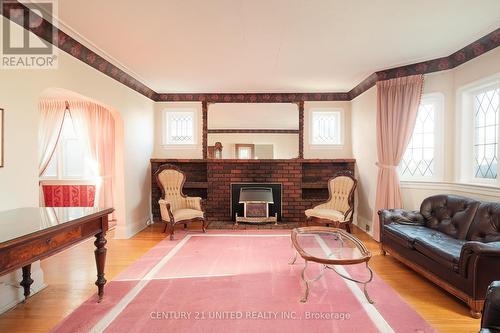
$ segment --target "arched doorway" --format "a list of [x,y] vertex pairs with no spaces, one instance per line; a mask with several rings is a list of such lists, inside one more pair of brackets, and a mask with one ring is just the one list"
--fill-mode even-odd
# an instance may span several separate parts
[[[49,186],[59,187],[77,184],[79,188],[94,187],[94,195],[92,205],[104,207],[111,206],[115,208],[113,218],[117,224],[125,224],[124,157],[123,158],[124,138],[123,121],[120,114],[111,107],[87,97],[61,88],[49,88],[41,94],[39,106],[40,110],[39,143],[40,203],[44,205],[47,197],[53,200],[50,205],[58,205],[67,206],[68,201],[54,203],[54,196],[50,197]],[[79,203],[90,205],[88,200],[82,199]],[[91,192],[84,190],[84,196]],[[74,200],[68,205],[74,205]]]

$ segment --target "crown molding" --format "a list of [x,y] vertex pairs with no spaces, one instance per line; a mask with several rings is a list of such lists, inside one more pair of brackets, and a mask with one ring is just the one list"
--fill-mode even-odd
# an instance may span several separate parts
[[[420,74],[425,74],[452,69],[483,54],[500,46],[500,27],[448,56],[374,72],[348,92],[302,93],[170,93],[157,93],[139,80],[139,76],[116,59],[105,52],[65,23],[58,20],[71,34],[84,41],[88,46],[84,45],[66,33],[54,26],[43,18],[41,25],[35,28],[29,27],[29,31],[97,70],[156,102],[198,102],[221,103],[294,103],[304,101],[349,101],[355,98],[375,85],[377,81]],[[13,22],[22,26],[22,20],[18,17],[11,17],[7,8],[27,9],[20,1],[2,2],[2,15]],[[56,31],[56,38],[52,37]]]

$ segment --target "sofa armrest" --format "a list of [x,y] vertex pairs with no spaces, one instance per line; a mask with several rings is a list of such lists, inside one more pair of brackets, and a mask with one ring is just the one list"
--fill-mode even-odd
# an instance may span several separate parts
[[483,314],[481,322],[481,329],[489,330],[491,332],[500,332],[500,281],[495,281],[490,284],[486,293],[485,301],[483,309]]
[[382,231],[382,227],[387,224],[394,223],[410,225],[425,225],[425,218],[421,215],[419,211],[409,211],[401,209],[383,209],[378,212],[381,229]]
[[466,277],[468,272],[467,271],[472,262],[478,259],[478,257],[497,257],[500,261],[500,242],[496,242],[486,243],[474,241],[470,241],[465,243],[462,247],[459,262],[459,270],[460,274]]
[[473,297],[477,299],[483,299],[488,286],[491,282],[499,279],[500,273],[500,242],[495,242],[485,243],[474,241],[469,241],[462,246],[459,262],[459,273],[464,277],[468,279],[472,279],[473,287]]

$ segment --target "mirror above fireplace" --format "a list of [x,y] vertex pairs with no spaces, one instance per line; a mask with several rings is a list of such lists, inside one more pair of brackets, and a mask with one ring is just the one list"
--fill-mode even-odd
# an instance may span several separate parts
[[288,159],[297,158],[299,154],[299,113],[297,104],[291,103],[218,103],[208,105],[208,147],[215,146],[217,142],[223,146],[221,154],[216,156],[209,154],[209,158],[236,159]]

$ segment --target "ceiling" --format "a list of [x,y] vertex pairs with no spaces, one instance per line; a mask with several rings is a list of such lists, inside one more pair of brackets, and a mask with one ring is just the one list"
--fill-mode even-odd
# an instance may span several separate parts
[[105,0],[65,0],[58,2],[58,15],[61,29],[159,93],[236,92],[343,92],[348,91],[373,72],[384,69],[449,55],[500,26],[500,0],[471,1],[467,0],[274,0]]

